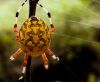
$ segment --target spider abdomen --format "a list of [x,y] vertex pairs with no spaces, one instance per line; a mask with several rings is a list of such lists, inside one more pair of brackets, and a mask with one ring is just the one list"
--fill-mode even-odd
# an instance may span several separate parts
[[33,16],[31,17],[25,21],[23,25],[21,27],[19,34],[19,43],[22,50],[29,54],[34,55],[32,56],[37,56],[45,52],[48,47],[49,47],[51,36],[51,32],[49,30],[48,26],[41,20],[36,18],[36,17]]

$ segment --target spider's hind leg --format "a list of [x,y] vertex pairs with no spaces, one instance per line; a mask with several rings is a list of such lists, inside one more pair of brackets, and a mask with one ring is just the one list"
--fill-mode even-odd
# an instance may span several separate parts
[[47,52],[49,56],[50,56],[55,60],[59,61],[59,57],[58,57],[49,49],[47,49]]
[[11,54],[10,60],[15,60],[18,56],[19,58],[19,56],[22,51],[20,47],[12,56]]
[[45,69],[48,69],[48,60],[45,53],[44,54],[43,52],[42,57],[44,64]]
[[19,80],[23,79],[24,74],[25,74],[27,61],[28,59],[28,54],[26,53],[24,57],[24,64],[21,75],[19,78]]

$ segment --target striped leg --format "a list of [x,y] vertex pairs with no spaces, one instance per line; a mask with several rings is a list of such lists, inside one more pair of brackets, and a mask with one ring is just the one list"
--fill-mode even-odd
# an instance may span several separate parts
[[21,75],[19,79],[19,80],[23,79],[23,75],[25,74],[27,61],[28,59],[28,54],[25,54],[24,59],[24,64]]
[[19,13],[22,8],[27,1],[28,0],[25,0],[25,3],[24,1],[18,10],[17,9],[16,16],[16,20],[14,26],[14,33],[15,31],[17,38],[19,35],[19,33],[17,29],[17,24]]
[[43,62],[44,60],[44,65],[45,69],[48,69],[48,60],[45,53],[43,53],[42,56]]
[[50,23],[52,33],[53,31],[54,33],[54,26],[51,19],[51,15],[49,11],[48,13],[48,10],[40,4],[38,3],[39,6],[43,8],[43,10],[47,13]]
[[19,56],[22,51],[20,47],[10,58],[11,60],[15,60],[18,56],[19,58]]
[[49,56],[50,56],[55,60],[59,61],[59,57],[56,57],[53,52],[49,49],[47,49],[47,52]]

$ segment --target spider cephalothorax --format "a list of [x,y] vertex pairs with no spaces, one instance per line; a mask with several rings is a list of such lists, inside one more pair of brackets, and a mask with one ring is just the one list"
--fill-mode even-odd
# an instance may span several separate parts
[[20,45],[22,50],[27,53],[31,55],[35,56],[39,55],[43,53],[48,49],[50,42],[51,37],[51,33],[47,25],[41,20],[33,16],[31,18],[27,19],[21,27],[20,32],[19,30],[19,35],[18,39],[20,39],[18,41]]
[[[22,25],[19,31],[17,29],[17,24],[19,13],[23,6],[27,1],[28,0],[25,0],[24,4],[23,2],[21,6],[16,13],[16,21],[14,25],[14,31],[16,35],[16,41],[19,43],[20,47],[10,58],[11,60],[15,60],[20,54],[22,52],[26,53],[25,54],[24,59],[24,66],[22,71],[22,75],[24,74],[26,69],[27,59],[28,61],[28,56],[39,56],[39,54],[42,58],[43,59],[45,68],[48,69],[48,60],[45,53],[46,51],[50,57],[51,56],[53,59],[58,60],[59,60],[59,58],[55,56],[51,50],[49,48],[50,43],[51,39],[51,33],[54,32],[54,26],[51,19],[51,15],[50,12],[49,12],[40,4],[38,4],[39,6],[43,8],[43,10],[47,13],[50,23],[51,29],[49,29],[48,25],[44,23],[45,22],[41,20],[36,17],[33,16],[27,19]],[[22,76],[19,79],[21,79],[24,77]]]

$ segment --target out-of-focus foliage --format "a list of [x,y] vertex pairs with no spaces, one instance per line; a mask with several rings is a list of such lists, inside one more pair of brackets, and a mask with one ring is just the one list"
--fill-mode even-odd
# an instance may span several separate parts
[[[99,82],[100,80],[100,54],[100,6],[100,0],[40,0],[40,3],[45,6],[50,11],[52,15],[52,19],[54,23],[55,27],[55,33],[51,36],[54,36],[52,38],[51,47],[55,54],[58,55],[65,64],[66,66],[68,65],[76,74],[79,78],[83,80],[83,82]],[[17,10],[23,1],[24,0],[0,0],[0,82],[18,82],[16,77],[19,77],[17,76],[21,71],[20,67],[21,68],[23,60],[23,55],[14,62],[10,62],[9,57],[17,50],[19,46],[18,45],[15,41],[15,35],[13,31],[13,25],[15,22],[15,14]],[[20,27],[23,23],[28,17],[28,1],[27,3],[22,10],[19,17],[18,24],[19,30],[20,28]],[[73,74],[67,75],[70,73],[66,72],[66,78],[65,76],[63,75],[58,75],[65,70],[60,70],[62,71],[58,74],[56,74],[57,78],[58,76],[62,76],[62,77],[53,79],[51,76],[50,82],[54,82],[56,82],[51,80],[59,80],[71,82],[79,82],[72,78],[73,76]],[[47,15],[38,5],[37,8],[36,16],[42,19],[49,25]],[[37,73],[37,75],[38,77],[35,78],[40,78],[38,74],[39,73],[34,71],[34,70],[38,70],[41,65],[41,58],[33,58],[33,74]],[[56,67],[55,67],[58,71],[63,68],[62,64],[59,68],[59,64],[57,64],[55,64]],[[54,73],[55,72],[54,69],[51,69],[51,73],[47,73],[49,77],[52,72]],[[49,79],[48,78],[46,82],[48,82]],[[43,71],[44,75],[45,77],[45,73]],[[62,79],[63,76],[65,77],[65,78]],[[33,79],[35,76],[36,75],[34,75]],[[57,65],[58,65],[58,68],[57,68]]]

